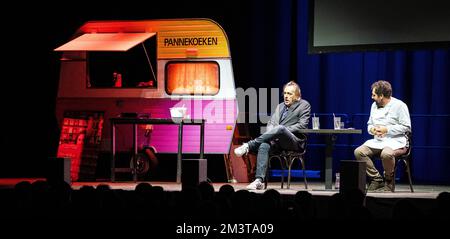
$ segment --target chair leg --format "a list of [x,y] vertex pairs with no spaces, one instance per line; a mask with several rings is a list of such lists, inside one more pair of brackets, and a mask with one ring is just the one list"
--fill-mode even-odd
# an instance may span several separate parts
[[[281,159],[281,157],[278,159],[280,159],[281,173],[281,187],[283,190],[284,186],[284,179],[285,165],[287,163],[286,161],[286,157],[283,157],[284,160]],[[283,164],[284,161],[285,164]]]
[[273,156],[269,158],[266,168],[266,176],[264,182],[264,189],[268,189],[267,188],[269,177],[269,170],[271,167],[271,162],[272,158],[276,157],[279,160],[281,168],[281,188],[284,188],[284,171],[285,169],[282,158],[279,156]]
[[270,163],[272,158],[270,156],[266,166],[266,175],[264,181],[264,189],[267,189],[267,186],[269,178],[269,173],[270,165],[271,165]]
[[291,158],[289,158],[289,162],[287,163],[289,163],[288,180],[288,189],[290,188],[291,174],[291,172],[292,166],[295,161],[296,157],[295,156]]
[[286,164],[288,168],[288,182],[287,187],[289,190],[290,186],[291,176],[291,172],[292,166],[296,158],[295,156],[291,156],[287,158],[286,159]]
[[396,184],[396,173],[398,166],[399,161],[396,159],[393,171],[392,180],[392,187],[391,192],[395,192]]
[[291,173],[291,163],[288,167],[288,172],[287,185],[287,189],[291,188],[290,187],[290,183]]
[[406,171],[408,175],[409,184],[411,192],[414,192],[412,184],[411,173],[410,169],[409,160],[408,159],[404,160],[404,162],[406,167]]
[[[413,192],[414,192],[414,190],[412,184],[411,174],[409,160],[407,159],[400,159],[404,162],[405,166],[405,170],[407,174],[408,178],[409,185],[410,187],[410,191]],[[393,185],[392,192],[396,192],[395,191],[396,182],[395,184],[396,174],[398,163],[401,160],[398,160],[394,168],[393,179]]]
[[267,189],[267,185],[268,177],[266,174],[266,179],[264,181],[264,189]]
[[304,161],[303,157],[301,157],[299,158],[302,168],[304,181],[305,189],[308,189],[308,186],[306,177],[306,173]]

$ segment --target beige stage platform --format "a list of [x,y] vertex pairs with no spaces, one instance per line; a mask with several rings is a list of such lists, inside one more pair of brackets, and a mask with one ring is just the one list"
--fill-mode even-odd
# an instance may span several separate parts
[[[450,186],[444,185],[413,185],[415,192],[410,192],[409,185],[405,184],[396,184],[396,192],[393,193],[389,192],[378,192],[374,193],[370,192],[366,196],[380,198],[417,198],[432,199],[436,198],[438,194],[445,191],[450,192]],[[78,189],[85,185],[95,186],[103,184],[109,185],[112,189],[134,190],[137,184],[144,182],[144,181],[133,182],[127,181],[115,182],[102,181],[98,182],[76,182],[72,183],[72,189]],[[293,195],[297,192],[306,190],[302,182],[292,182],[290,189],[281,189],[279,182],[272,182],[268,184],[268,189],[275,189],[283,195]],[[308,190],[312,195],[321,196],[330,196],[338,192],[338,189],[329,190],[325,190],[324,183],[320,182],[309,182],[308,185],[309,186]],[[21,181],[28,181],[32,182],[38,180],[45,180],[41,178],[4,178],[0,180],[0,188],[12,188],[17,183]],[[165,191],[181,191],[181,185],[174,182],[164,182],[146,181],[154,186],[159,186],[163,187]],[[247,186],[247,183],[212,183],[212,184],[217,192],[222,185],[228,184],[234,187],[235,191],[243,189]],[[256,193],[262,193],[266,190],[251,190]]]

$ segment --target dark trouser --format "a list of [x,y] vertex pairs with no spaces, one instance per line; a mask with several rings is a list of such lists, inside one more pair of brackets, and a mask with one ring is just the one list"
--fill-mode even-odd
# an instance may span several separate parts
[[257,138],[248,142],[249,147],[249,151],[253,152],[257,152],[257,167],[255,177],[264,180],[266,175],[266,170],[268,162],[269,157],[269,153],[271,149],[271,143],[275,142],[281,149],[286,150],[293,150],[297,151],[300,150],[301,140],[299,139],[284,126],[282,125],[278,125],[263,134]]
[[382,177],[378,171],[375,167],[373,162],[371,158],[378,156],[381,158],[384,170],[384,174],[387,181],[391,181],[393,176],[395,165],[395,157],[406,153],[407,148],[401,148],[393,151],[390,147],[386,147],[382,149],[376,149],[363,145],[362,145],[355,149],[354,154],[357,160],[365,161],[367,166],[366,169],[367,175],[373,180],[381,181]]

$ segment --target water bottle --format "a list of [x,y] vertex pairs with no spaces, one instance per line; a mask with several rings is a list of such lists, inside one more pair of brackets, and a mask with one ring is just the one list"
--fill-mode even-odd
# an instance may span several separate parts
[[340,185],[340,173],[336,173],[335,178],[335,189],[339,189]]

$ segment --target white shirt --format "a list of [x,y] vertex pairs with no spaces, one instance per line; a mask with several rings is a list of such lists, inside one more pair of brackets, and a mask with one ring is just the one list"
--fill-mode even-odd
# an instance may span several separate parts
[[407,105],[403,102],[393,97],[392,96],[390,102],[383,107],[382,108],[378,108],[375,102],[372,105],[369,119],[367,123],[368,125],[367,129],[370,135],[372,128],[378,125],[387,126],[387,133],[382,137],[378,137],[374,136],[374,138],[367,141],[363,144],[371,148],[380,149],[387,147],[389,147],[394,150],[402,148],[406,146],[407,142],[405,135],[405,133],[411,131],[411,122],[409,113]]

